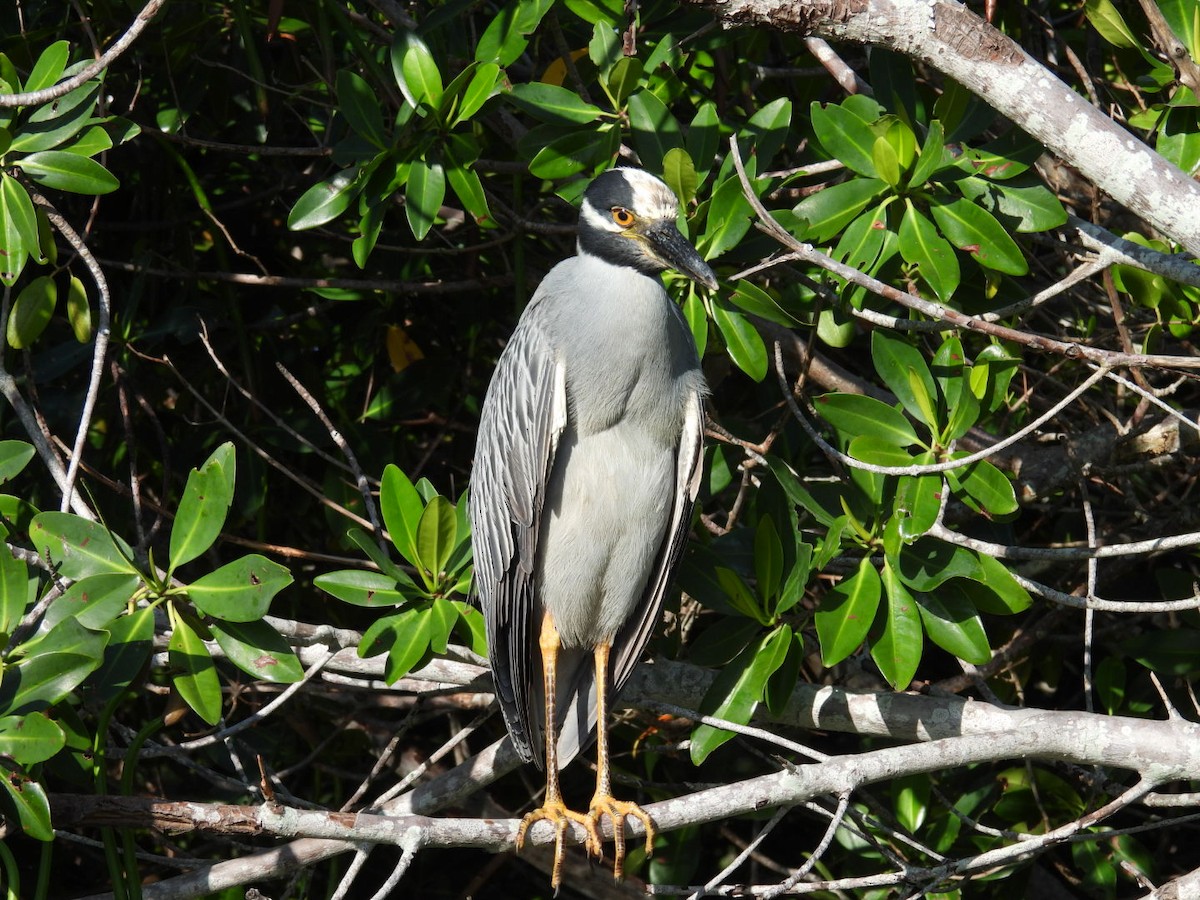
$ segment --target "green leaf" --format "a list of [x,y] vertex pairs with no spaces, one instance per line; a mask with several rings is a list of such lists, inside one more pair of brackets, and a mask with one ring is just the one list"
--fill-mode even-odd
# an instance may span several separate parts
[[873,153],[876,137],[867,123],[857,115],[841,106],[831,104],[823,106],[815,102],[810,107],[811,123],[816,136],[823,149],[844,164],[851,170],[870,179],[876,179],[879,174],[875,165]]
[[805,656],[803,637],[793,632],[789,625],[780,625],[780,629],[787,637],[787,645],[784,659],[769,677],[764,692],[764,699],[772,715],[779,716],[783,714],[795,691],[804,662]]
[[470,119],[480,110],[486,101],[496,94],[501,69],[494,62],[486,62],[479,65],[475,71],[465,91],[453,124],[457,125]]
[[406,200],[405,209],[408,221],[415,237],[419,240],[423,240],[435,222],[445,198],[446,182],[443,168],[440,163],[428,163],[423,160],[415,160],[412,165],[406,187]]
[[899,159],[895,148],[889,143],[885,137],[876,137],[872,150],[873,166],[880,176],[887,184],[893,188],[897,187],[900,182],[901,172]]
[[908,690],[917,669],[923,652],[923,631],[916,601],[892,568],[889,562],[885,561],[881,579],[884,591],[886,617],[879,637],[871,641],[871,655],[892,688],[899,691]]
[[6,336],[9,345],[15,349],[28,349],[41,334],[52,318],[57,302],[57,285],[50,276],[39,276],[28,283],[21,291],[13,303],[7,324]]
[[653,172],[662,170],[665,157],[668,151],[675,148],[683,148],[682,132],[679,124],[663,101],[649,89],[632,94],[628,102],[628,111],[632,140],[644,167]]
[[624,108],[628,99],[640,84],[644,70],[643,63],[639,58],[622,56],[615,64],[609,73],[606,80],[607,88],[617,110]]
[[170,575],[177,567],[194,559],[209,548],[220,534],[233,498],[235,481],[236,463],[233,444],[227,441],[214,451],[200,469],[194,469],[190,472],[173,524],[169,544]]
[[742,147],[750,146],[757,160],[758,166],[764,170],[784,145],[792,119],[792,102],[784,97],[779,97],[757,110],[750,118],[743,133]]
[[22,716],[7,716],[0,718],[0,756],[9,756],[25,768],[52,758],[65,746],[65,734],[57,724],[40,712],[35,712]]
[[0,484],[5,484],[21,472],[33,457],[35,453],[34,447],[25,441],[13,440],[2,440],[0,444]]
[[911,543],[927,533],[936,521],[941,504],[942,479],[936,475],[924,475],[922,476],[903,476],[897,480],[895,497],[893,505],[894,514],[899,520],[900,538],[907,543]]
[[361,187],[358,178],[359,171],[357,166],[337,172],[306,190],[289,212],[287,225],[290,230],[304,230],[322,225],[342,215],[357,196]]
[[932,375],[922,353],[905,339],[883,329],[877,329],[872,332],[871,345],[872,360],[878,374],[908,412],[933,430],[937,428],[936,416],[933,412],[931,398],[937,397],[937,389]]
[[899,411],[877,399],[863,395],[843,393],[829,393],[816,398],[815,407],[820,414],[843,435],[848,438],[860,435],[869,435],[898,447],[907,447],[919,442],[912,425]]
[[720,137],[720,123],[715,104],[711,101],[705,101],[699,108],[688,127],[685,144],[690,157],[697,167],[698,176],[702,178],[710,171],[717,153]]
[[431,109],[436,109],[441,101],[443,90],[443,82],[435,59],[427,44],[415,32],[405,29],[398,34],[391,47],[390,57],[394,78],[408,104],[415,109],[424,104]]
[[891,786],[893,805],[897,819],[903,828],[915,835],[924,823],[928,812],[931,788],[931,778],[922,774],[902,776],[894,780]]
[[100,665],[105,636],[90,633],[95,639],[86,643],[85,652],[43,652],[20,661],[15,665],[6,666],[3,681],[0,685],[0,713],[18,715],[49,708],[59,703],[88,677]]
[[806,510],[826,529],[830,529],[837,517],[824,508],[803,485],[798,477],[791,469],[785,461],[773,456],[767,456],[768,466],[785,493],[789,501]]
[[209,725],[215,725],[220,719],[222,698],[218,676],[208,648],[190,624],[182,616],[176,615],[168,647],[169,663],[174,671],[173,684],[186,704]]
[[1003,517],[1015,513],[1019,508],[1012,483],[999,469],[985,460],[981,460],[963,469],[949,470],[946,475],[952,486],[957,486],[977,502],[982,511],[990,517]]
[[103,705],[124,691],[143,671],[151,656],[155,632],[155,607],[143,606],[106,624],[105,629],[109,636],[102,663],[91,680],[91,701]]
[[484,63],[493,62],[502,67],[510,66],[525,50],[528,43],[526,36],[536,30],[541,20],[553,5],[553,0],[513,0],[503,7],[484,32],[476,46],[475,59]]
[[69,43],[63,39],[51,44],[42,51],[25,81],[22,90],[28,93],[36,92],[52,86],[58,81],[64,72],[69,55]]
[[388,655],[385,671],[386,682],[391,683],[407,674],[429,651],[431,623],[430,605],[410,608],[376,622],[365,632],[358,650],[359,657],[366,658],[386,651]]
[[689,646],[688,660],[696,665],[713,668],[723,667],[734,659],[753,641],[757,643],[763,626],[753,618],[741,618],[721,617],[718,624],[704,630]]
[[442,654],[446,653],[453,628],[459,618],[458,612],[452,601],[441,598],[435,598],[431,603],[429,614],[429,646],[431,651],[436,654]]
[[404,559],[415,566],[419,566],[420,556],[417,549],[416,538],[417,530],[424,512],[424,504],[418,492],[405,473],[393,464],[388,464],[383,474],[380,491],[380,503],[381,513],[393,544]]
[[[1000,560],[985,554],[979,554],[978,561],[981,572],[975,583],[984,590],[970,592],[976,607],[984,612],[1000,615],[1013,614],[1023,611],[1032,605],[1032,599],[1027,590],[1018,583],[1009,569]],[[976,586],[968,583],[967,588]]]
[[41,785],[25,776],[5,771],[5,767],[0,764],[0,782],[7,793],[12,806],[16,811],[21,828],[28,837],[45,842],[53,841],[55,836],[52,825],[48,799]]
[[821,599],[814,617],[824,666],[830,667],[842,661],[856,651],[866,637],[878,608],[881,592],[881,580],[870,558],[863,558],[854,574],[827,591]]
[[916,598],[925,630],[933,642],[955,656],[975,665],[986,663],[991,657],[991,651],[983,625],[970,600],[952,581],[940,586],[936,593],[917,593]]
[[507,96],[512,103],[539,121],[550,123],[584,124],[597,121],[603,112],[597,107],[583,100],[577,93],[557,85],[536,82],[515,84]]
[[908,180],[908,186],[910,190],[921,187],[936,172],[952,164],[953,160],[945,151],[945,138],[942,123],[935,118],[930,124],[924,144]]
[[957,577],[978,579],[981,574],[978,556],[966,548],[952,546],[930,538],[924,538],[901,550],[897,573],[907,586],[918,591],[930,592],[936,589],[949,579]]
[[[100,86],[97,81],[89,81],[60,98],[38,108],[23,127],[14,135],[10,148],[12,152],[27,153],[60,147],[81,131],[90,121],[98,99]],[[86,156],[93,155],[73,149],[71,152]]]
[[1115,46],[1123,48],[1141,48],[1141,42],[1131,30],[1110,0],[1086,0],[1084,8],[1087,19],[1104,39]]
[[73,618],[85,627],[92,629],[105,628],[125,610],[141,584],[140,576],[121,573],[89,575],[76,581],[49,607],[41,625],[41,629],[50,629],[66,618]]
[[756,381],[762,381],[768,370],[768,359],[765,345],[757,330],[743,314],[728,307],[722,298],[714,297],[712,303],[713,319],[726,344],[730,356],[738,367]]
[[213,622],[210,627],[217,642],[232,663],[251,676],[266,681],[276,683],[293,683],[303,678],[303,669],[295,653],[281,635],[265,621],[243,623],[225,622]]
[[79,343],[86,344],[90,342],[92,337],[92,324],[90,308],[86,291],[82,281],[76,275],[71,275],[69,279],[67,298],[67,314],[74,336]]
[[14,163],[34,181],[48,188],[83,194],[105,194],[116,190],[119,186],[119,181],[99,163],[89,158],[58,150],[45,150],[20,157]]
[[886,187],[886,182],[876,178],[855,178],[846,182],[828,187],[803,199],[793,210],[795,216],[807,225],[804,237],[809,240],[820,242],[827,241],[858,216]]
[[763,288],[747,280],[740,280],[735,291],[728,297],[731,302],[746,312],[791,328],[797,324],[797,320],[781,307],[774,297]]
[[[750,645],[728,666],[721,670],[701,702],[701,712],[739,724],[747,724],[762,697],[769,677],[785,661],[792,632],[785,626],[780,626]],[[690,748],[693,765],[701,765],[714,750],[733,736],[731,732],[701,724],[693,732]]]
[[416,536],[417,558],[416,562],[432,576],[432,583],[436,584],[441,574],[445,572],[448,560],[457,543],[457,521],[454,506],[444,497],[439,495],[434,497],[426,507],[418,524]]
[[775,527],[773,519],[769,516],[763,516],[759,521],[755,534],[754,553],[756,585],[759,597],[765,600],[777,595],[781,586],[783,567],[783,546]]
[[258,554],[251,554],[229,563],[191,583],[187,589],[188,596],[201,611],[216,618],[232,622],[247,622],[261,619],[266,613],[274,596],[293,581],[292,576],[288,569]]
[[12,556],[7,547],[0,547],[0,634],[6,643],[13,629],[21,620],[29,600],[29,574],[26,565]]
[[68,513],[51,511],[38,514],[30,526],[30,539],[44,559],[57,566],[60,575],[75,580],[91,575],[109,573],[138,574],[131,562],[134,553],[123,540],[107,531],[104,526]]
[[357,606],[372,608],[401,605],[408,597],[398,589],[396,579],[390,575],[362,570],[343,570],[319,575],[313,580],[314,585],[342,601]]
[[939,234],[933,223],[917,210],[910,200],[906,200],[906,210],[902,219],[899,235],[899,246],[901,254],[905,261],[916,265],[922,277],[930,286],[940,301],[947,302],[959,285],[961,274],[957,257],[951,244]]
[[378,148],[383,149],[388,145],[383,122],[383,114],[374,90],[365,80],[352,71],[344,69],[337,72],[336,79],[336,95],[339,110],[346,119],[352,130]]
[[991,214],[966,198],[959,198],[950,202],[931,201],[931,211],[942,233],[957,247],[970,253],[975,260],[984,267],[1012,275],[1023,275],[1028,273],[1028,265],[1019,247]]
[[745,197],[739,180],[735,173],[715,188],[708,208],[705,225],[705,231],[697,245],[706,259],[715,258],[738,244],[750,228],[751,207]]
[[698,184],[696,172],[691,159],[687,152],[680,148],[673,148],[665,154],[663,164],[663,179],[676,195],[682,208],[686,209],[695,197]]
[[713,570],[725,600],[731,608],[741,615],[765,625],[770,621],[763,606],[738,573],[726,567],[718,566]]
[[604,125],[595,132],[575,130],[554,140],[539,150],[530,162],[530,172],[541,178],[553,180],[565,178],[600,165],[612,159],[618,150],[620,131],[611,125]]
[[32,201],[26,189],[16,179],[0,170],[0,274],[4,283],[11,286],[24,268],[27,257],[36,255],[39,244],[37,222]]
[[999,182],[994,185],[997,195],[997,209],[1003,215],[1017,220],[1016,231],[1023,233],[1046,231],[1063,225],[1067,220],[1067,212],[1055,195],[1041,184],[1019,185],[1008,182]]

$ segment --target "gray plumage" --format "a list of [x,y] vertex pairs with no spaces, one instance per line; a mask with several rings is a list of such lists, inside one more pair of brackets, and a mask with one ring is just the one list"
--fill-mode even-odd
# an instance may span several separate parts
[[476,583],[486,619],[492,667],[503,716],[520,755],[541,765],[545,714],[538,640],[544,610],[550,611],[564,646],[558,658],[559,766],[563,766],[590,742],[596,727],[596,693],[591,651],[600,641],[612,643],[610,691],[618,691],[637,665],[660,616],[663,599],[684,544],[699,483],[705,385],[690,330],[656,274],[672,266],[713,289],[715,276],[676,229],[677,200],[663,182],[639,170],[617,169],[598,176],[585,193],[580,215],[577,255],[556,265],[541,283],[499,361],[484,402],[471,487]]

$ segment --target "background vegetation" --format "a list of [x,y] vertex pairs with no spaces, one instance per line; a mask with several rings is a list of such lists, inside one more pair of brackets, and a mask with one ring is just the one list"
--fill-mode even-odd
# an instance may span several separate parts
[[[937,47],[905,36],[924,6],[825,3],[689,5],[604,0],[163,2],[21,2],[0,11],[0,239],[2,295],[0,518],[11,553],[0,553],[0,873],[10,897],[243,895],[252,886],[272,896],[546,896],[545,854],[507,852],[540,780],[515,762],[490,703],[464,505],[480,401],[498,353],[542,274],[573,249],[574,204],[591,174],[623,161],[661,174],[681,198],[688,232],[723,281],[712,296],[668,276],[703,354],[712,393],[705,488],[677,599],[615,727],[623,794],[639,797],[662,828],[652,858],[633,853],[623,885],[578,855],[563,892],[589,896],[800,891],[824,897],[1142,897],[1194,886],[1200,743],[1196,482],[1200,213],[1192,178],[1200,161],[1197,3],[1025,0],[990,11],[938,4]],[[568,770],[567,796],[585,800],[591,777],[582,761]],[[1073,132],[1046,121],[1084,106]]]

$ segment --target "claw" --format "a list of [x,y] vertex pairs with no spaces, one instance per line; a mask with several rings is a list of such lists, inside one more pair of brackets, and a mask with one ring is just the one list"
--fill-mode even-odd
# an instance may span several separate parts
[[614,880],[620,880],[623,876],[623,869],[625,854],[625,818],[632,816],[642,823],[645,833],[645,850],[648,855],[652,853],[655,828],[650,816],[635,803],[618,800],[611,796],[599,794],[593,797],[589,811],[588,817],[598,838],[601,820],[607,815],[612,823],[614,838]]
[[572,822],[582,825],[588,834],[584,845],[588,855],[598,857],[602,856],[601,839],[597,820],[590,815],[570,810],[560,801],[548,801],[540,808],[527,813],[521,821],[516,838],[516,848],[519,852],[523,847],[526,835],[530,827],[539,820],[546,820],[555,828],[555,846],[551,885],[556,892],[561,883],[562,866],[565,849],[564,841],[568,828]]

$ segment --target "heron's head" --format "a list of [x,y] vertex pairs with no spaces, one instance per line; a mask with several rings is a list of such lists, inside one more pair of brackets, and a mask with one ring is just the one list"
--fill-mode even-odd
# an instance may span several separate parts
[[580,252],[601,258],[615,265],[627,266],[646,273],[656,273],[668,268],[677,270],[710,289],[716,289],[717,282],[712,270],[677,228],[678,199],[664,182],[643,170],[631,168],[615,168],[597,176],[584,193],[578,227],[578,246]]

